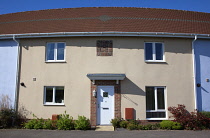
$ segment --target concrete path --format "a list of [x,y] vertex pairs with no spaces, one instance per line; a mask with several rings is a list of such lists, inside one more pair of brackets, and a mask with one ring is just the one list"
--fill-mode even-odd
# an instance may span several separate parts
[[91,130],[89,131],[71,131],[51,130],[36,130],[16,129],[7,129],[9,130],[0,129],[0,138],[63,138],[67,137],[72,138],[138,138],[151,137],[170,138],[210,138],[210,131],[188,131],[182,130],[184,131],[168,131],[160,130],[152,131],[154,130],[142,131],[103,131],[105,132]]

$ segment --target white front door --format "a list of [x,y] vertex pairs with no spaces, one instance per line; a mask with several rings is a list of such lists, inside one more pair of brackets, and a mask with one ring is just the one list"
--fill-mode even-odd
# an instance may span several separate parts
[[97,93],[97,124],[100,125],[107,125],[111,124],[110,120],[114,118],[114,86],[98,86]]

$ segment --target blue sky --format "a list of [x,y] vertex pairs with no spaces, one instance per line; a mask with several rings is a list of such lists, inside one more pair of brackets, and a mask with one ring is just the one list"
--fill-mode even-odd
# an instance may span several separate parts
[[210,13],[210,0],[0,0],[0,14],[4,14],[18,12],[26,11],[39,10],[48,9],[65,8],[86,7],[137,7],[156,8],[174,9],[183,10],[188,10],[193,11],[206,12]]

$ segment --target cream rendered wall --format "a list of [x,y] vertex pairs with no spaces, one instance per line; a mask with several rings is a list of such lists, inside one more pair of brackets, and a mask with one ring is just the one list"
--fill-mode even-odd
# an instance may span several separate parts
[[[90,118],[90,80],[85,76],[89,73],[126,73],[126,80],[121,81],[122,105],[122,117],[124,117],[124,110],[126,107],[135,109],[136,115],[136,119],[141,119],[145,120],[146,116],[145,86],[166,86],[167,94],[166,100],[167,102],[167,106],[177,106],[177,104],[185,104],[191,112],[194,108],[193,83],[191,45],[191,39],[158,38],[138,37],[69,37],[67,38],[54,38],[32,39],[21,39],[22,52],[21,77],[20,81],[25,83],[26,87],[20,87],[19,102],[19,108],[23,107],[28,110],[28,117],[32,117],[32,113],[39,117],[50,118],[52,114],[60,114],[66,111],[76,119],[79,114]],[[45,46],[47,42],[66,42],[66,63],[45,63]],[[163,42],[165,46],[165,63],[145,63],[144,58],[144,42]],[[44,106],[43,104],[44,86],[65,86],[65,93],[64,100],[65,106]],[[104,57],[100,56],[96,56],[96,40],[113,40],[113,56],[108,56]],[[36,81],[32,81],[35,76]]]

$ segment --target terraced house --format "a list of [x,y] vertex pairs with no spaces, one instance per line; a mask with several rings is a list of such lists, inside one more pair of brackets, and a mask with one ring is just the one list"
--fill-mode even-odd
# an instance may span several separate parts
[[[6,60],[1,60],[1,78],[9,76],[9,72],[2,71],[2,66],[11,63],[10,57],[17,58],[17,75],[12,79],[17,79],[16,96],[16,104],[19,109],[23,107],[29,111],[28,118],[32,118],[32,113],[39,117],[46,118],[50,118],[54,114],[61,114],[65,111],[75,118],[79,115],[83,115],[91,119],[91,126],[110,124],[111,119],[117,117],[128,119],[153,120],[168,120],[170,115],[166,109],[170,106],[177,106],[177,104],[184,104],[190,112],[196,109],[210,111],[210,81],[209,83],[210,75],[210,13],[204,13],[185,11],[162,9],[132,8],[121,8],[107,7],[95,8],[76,8],[58,9],[24,12],[0,15],[0,45],[2,46],[6,42],[11,42],[9,46],[17,45],[18,54],[11,54],[12,46],[9,54],[2,51],[6,47],[2,47],[0,51]],[[6,82],[1,82],[0,86],[1,93],[11,85]],[[5,66],[4,70],[9,70],[12,66]],[[14,89],[11,93],[16,94]]]

